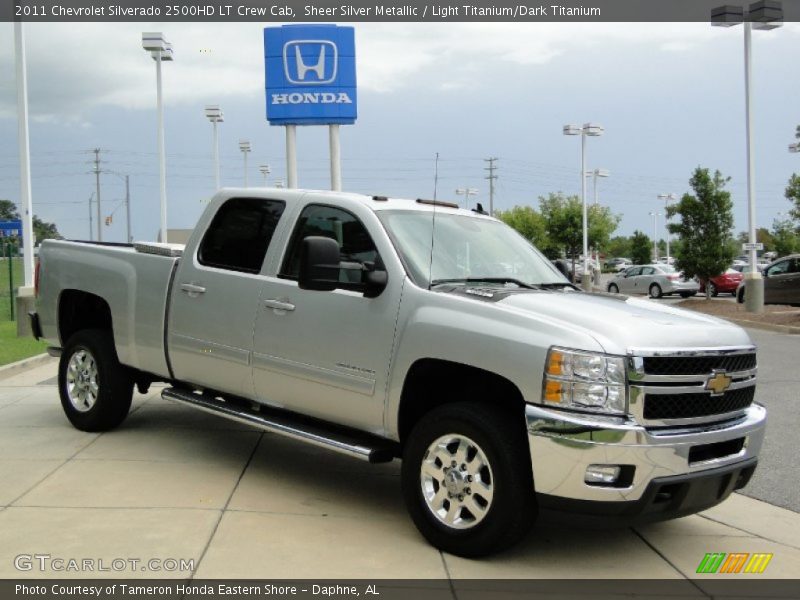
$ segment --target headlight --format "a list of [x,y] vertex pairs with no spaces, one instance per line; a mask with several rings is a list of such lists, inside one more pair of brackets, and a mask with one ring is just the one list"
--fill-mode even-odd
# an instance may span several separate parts
[[623,357],[565,349],[554,347],[549,350],[546,361],[543,395],[543,403],[554,407],[615,414],[624,414],[627,410],[625,385],[626,381],[625,362]]

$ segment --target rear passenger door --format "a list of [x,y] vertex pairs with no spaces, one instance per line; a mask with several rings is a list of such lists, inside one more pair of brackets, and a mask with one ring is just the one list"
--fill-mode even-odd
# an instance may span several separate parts
[[250,359],[252,350],[253,330],[262,280],[259,275],[274,233],[285,207],[284,202],[264,199],[232,198],[222,204],[193,252],[182,257],[174,280],[168,324],[168,346],[172,370],[177,379],[224,392],[251,397],[253,393]]

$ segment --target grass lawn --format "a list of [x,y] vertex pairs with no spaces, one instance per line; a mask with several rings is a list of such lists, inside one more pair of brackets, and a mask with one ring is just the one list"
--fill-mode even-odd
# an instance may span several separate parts
[[26,337],[18,338],[16,334],[16,321],[1,320],[0,323],[0,365],[3,365],[46,352],[47,344],[43,341],[37,341],[32,337]]
[[[10,310],[11,294],[9,288],[9,271],[7,258],[0,258],[0,322],[9,320],[11,319]],[[21,258],[12,258],[13,282],[14,289],[24,285],[24,266]]]
[[[46,343],[37,341],[28,336],[21,338],[16,337],[16,322],[11,320],[10,308],[13,298],[9,290],[9,276],[8,259],[4,258],[0,260],[0,366],[45,352]],[[13,258],[12,262],[13,276],[13,285],[15,289],[24,284],[23,262],[21,258]]]

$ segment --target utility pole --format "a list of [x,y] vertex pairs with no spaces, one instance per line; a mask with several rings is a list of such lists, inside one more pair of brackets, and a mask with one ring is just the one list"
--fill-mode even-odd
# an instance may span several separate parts
[[89,215],[89,241],[93,241],[94,232],[93,231],[93,227],[92,204],[92,199],[94,195],[94,192],[92,192],[89,197],[88,201]]
[[489,214],[493,216],[494,190],[494,183],[498,177],[495,173],[496,168],[495,163],[498,159],[497,157],[491,157],[483,160],[489,164],[489,166],[483,169],[490,173],[485,177],[489,182]]
[[94,164],[94,172],[96,180],[96,197],[97,237],[97,241],[102,241],[102,227],[101,204],[100,179],[100,158],[101,148],[96,148],[92,151],[95,155]]
[[125,175],[125,183],[126,193],[125,197],[126,211],[127,239],[127,243],[132,243],[133,241],[131,230],[130,200],[129,175]]
[[439,154],[437,151],[435,155],[434,176],[434,186],[433,199],[435,200],[437,199],[438,183],[438,174],[439,158]]

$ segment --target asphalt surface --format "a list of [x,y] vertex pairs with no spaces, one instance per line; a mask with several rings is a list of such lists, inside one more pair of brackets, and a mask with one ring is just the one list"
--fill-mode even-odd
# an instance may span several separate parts
[[800,513],[800,462],[798,458],[798,444],[800,440],[800,367],[798,360],[800,353],[800,336],[748,329],[749,334],[758,347],[758,379],[756,400],[768,408],[767,432],[758,467],[752,480],[741,493]]

